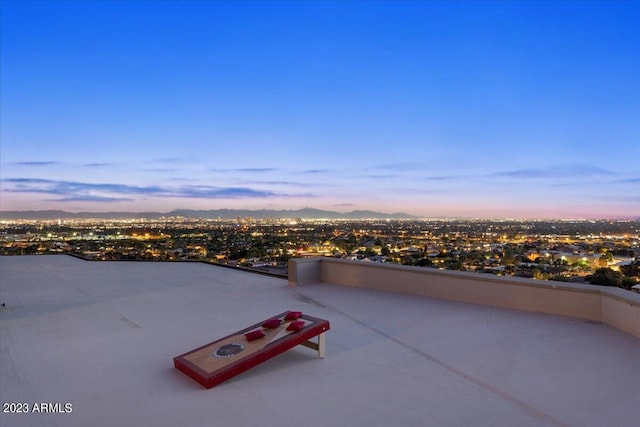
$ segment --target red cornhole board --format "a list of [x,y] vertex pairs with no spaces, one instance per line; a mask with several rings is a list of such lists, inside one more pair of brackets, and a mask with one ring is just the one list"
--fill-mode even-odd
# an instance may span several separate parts
[[[318,351],[318,356],[324,359],[325,351],[325,341],[324,333],[331,328],[328,321],[300,313],[287,311],[264,321],[260,322],[226,337],[210,343],[184,354],[174,358],[174,367],[208,389],[241,373],[298,345],[303,345]],[[258,331],[262,331],[265,337],[249,340],[244,334],[261,335]],[[282,320],[279,326],[273,327],[274,322],[266,323],[272,319]],[[296,319],[284,320],[287,315],[294,318],[296,313],[300,316]],[[317,343],[309,340],[315,336],[319,337]],[[296,322],[304,322],[303,326],[299,323],[291,325]],[[301,329],[288,331],[297,327]]]

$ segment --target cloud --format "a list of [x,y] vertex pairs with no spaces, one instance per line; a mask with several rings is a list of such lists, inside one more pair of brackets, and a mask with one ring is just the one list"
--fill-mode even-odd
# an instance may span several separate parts
[[634,178],[623,179],[612,181],[615,183],[627,183],[636,184],[640,184],[640,177],[638,177]]
[[191,163],[191,160],[186,159],[178,157],[166,157],[164,158],[157,158],[148,160],[146,163],[151,164],[158,164],[156,163],[165,164],[182,164]]
[[452,176],[436,176],[426,177],[425,180],[430,181],[437,181],[456,180],[465,178],[467,177],[461,176],[456,176],[450,175]]
[[425,165],[417,162],[397,162],[395,163],[381,164],[372,166],[366,169],[373,170],[401,171],[408,171],[423,170],[427,167]]
[[[415,178],[424,181],[437,181],[435,182],[461,180],[471,178],[470,176],[460,175],[442,175],[440,176],[432,176],[420,178]],[[377,174],[361,175],[360,178],[372,179],[381,180],[391,180],[399,178],[404,179],[402,174],[392,174],[388,173],[386,174]]]
[[280,172],[287,171],[291,173],[309,174],[310,175],[317,174],[321,174],[332,173],[336,170],[328,169],[310,169],[300,170],[290,169],[288,170],[280,168],[268,167],[257,167],[253,168],[213,168],[207,169],[211,172],[236,173],[259,173]]
[[113,183],[89,183],[73,181],[61,181],[45,179],[21,178],[11,178],[1,180],[13,186],[2,191],[13,193],[34,193],[61,196],[54,201],[66,202],[71,201],[113,202],[132,201],[134,197],[158,197],[167,198],[224,199],[253,198],[293,197],[316,197],[312,194],[287,194],[266,190],[255,189],[247,187],[190,186],[171,187],[149,186],[136,186]]
[[316,197],[316,195],[307,193],[301,194],[291,194],[275,192],[267,190],[261,190],[244,187],[227,187],[205,186],[185,186],[177,189],[170,195],[173,197],[198,198],[204,199],[233,198],[271,198],[276,197],[280,198],[309,197]]
[[372,179],[391,179],[399,177],[397,176],[399,175],[383,174],[377,174],[373,175],[364,175],[360,176],[361,178]]
[[295,182],[287,181],[249,181],[246,183],[250,184],[254,184],[263,185],[261,184],[268,185],[302,185],[300,184]]
[[305,170],[302,170],[301,173],[306,174],[316,174],[329,173],[333,172],[329,169],[309,169]]
[[85,167],[92,168],[112,166],[116,163],[104,162],[93,162],[80,164],[66,163],[58,161],[24,161],[20,162],[9,163],[18,166],[40,167],[55,166],[59,166],[63,165],[71,167]]
[[284,186],[307,187],[327,186],[329,184],[321,183],[304,183],[289,181],[265,180],[254,180],[252,181],[246,181],[243,183],[250,185],[267,185]]
[[256,190],[244,187],[225,187],[203,186],[186,186],[180,188],[172,194],[174,197],[197,198],[205,199],[216,198],[261,198],[279,196],[281,195],[275,192],[260,190]]
[[552,166],[545,168],[526,168],[507,171],[498,172],[487,175],[489,177],[496,177],[519,178],[526,179],[531,178],[535,179],[556,178],[586,178],[608,176],[613,176],[615,173],[597,166],[585,164],[574,164],[572,165],[562,165]]
[[6,192],[37,193],[63,195],[70,197],[88,196],[90,191],[105,192],[109,193],[145,195],[154,194],[163,194],[166,190],[156,186],[147,186],[147,187],[108,183],[87,183],[71,181],[61,181],[45,179],[21,178],[10,178],[1,180],[4,182],[15,184],[14,188],[5,189]]
[[108,203],[115,202],[132,201],[135,199],[130,198],[108,197],[106,196],[87,195],[83,196],[74,196],[66,197],[55,199],[50,199],[47,201],[64,202],[76,202],[80,201],[85,202],[104,202]]
[[21,184],[42,184],[56,182],[51,180],[46,179],[28,178],[7,178],[2,180],[4,182],[16,183]]
[[45,167],[48,166],[59,165],[62,163],[55,161],[25,161],[21,162],[15,162],[14,165],[25,166]]
[[280,170],[276,168],[266,167],[261,168],[213,168],[209,170],[213,172],[230,172],[251,173],[259,173],[274,172]]
[[112,163],[100,162],[96,162],[94,163],[88,163],[81,165],[84,167],[94,168],[99,167],[103,167],[115,165]]
[[181,170],[182,169],[174,168],[147,168],[149,169],[144,169],[145,171],[159,173],[168,173],[177,172]]
[[261,173],[268,172],[272,172],[278,170],[275,168],[238,168],[240,169],[235,169],[235,171],[242,172],[254,172]]

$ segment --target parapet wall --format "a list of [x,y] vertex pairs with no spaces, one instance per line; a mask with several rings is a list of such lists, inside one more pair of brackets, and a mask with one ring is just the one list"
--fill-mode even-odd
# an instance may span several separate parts
[[640,295],[616,288],[520,278],[500,277],[478,273],[436,270],[437,269],[353,261],[324,257],[302,259],[289,260],[289,286],[317,283],[326,283],[386,291],[529,311],[600,321],[640,338]]

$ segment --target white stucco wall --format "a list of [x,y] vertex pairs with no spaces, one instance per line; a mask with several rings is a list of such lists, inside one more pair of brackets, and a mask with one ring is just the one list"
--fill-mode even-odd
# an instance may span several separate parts
[[391,264],[375,264],[331,258],[290,259],[289,284],[293,286],[320,282],[450,300],[573,317],[603,322],[640,338],[640,296],[617,288],[518,278],[498,277],[476,273],[448,271]]

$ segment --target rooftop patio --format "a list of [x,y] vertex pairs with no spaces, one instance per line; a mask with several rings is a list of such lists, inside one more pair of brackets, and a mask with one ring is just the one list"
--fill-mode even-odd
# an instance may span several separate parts
[[[308,425],[509,426],[609,426],[634,427],[640,424],[640,339],[600,322],[323,283],[289,287],[286,280],[198,263],[89,262],[65,256],[33,256],[25,257],[0,257],[0,301],[7,305],[0,310],[0,402],[5,403],[71,403],[71,413],[14,414],[0,413],[0,426],[111,426],[116,425],[193,426]],[[208,391],[173,367],[173,357],[290,309],[331,321],[325,360],[309,349],[299,346]]]

